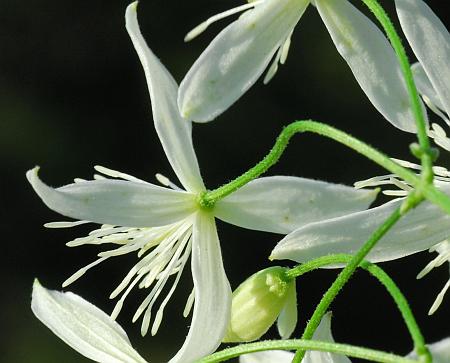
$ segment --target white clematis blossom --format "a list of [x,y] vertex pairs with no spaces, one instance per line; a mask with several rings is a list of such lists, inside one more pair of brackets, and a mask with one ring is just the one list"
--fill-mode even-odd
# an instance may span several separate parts
[[[263,352],[252,353],[241,356],[239,362],[242,363],[291,363],[295,354],[287,351],[261,351]],[[326,352],[314,351],[308,351],[302,361],[304,363],[352,363],[346,356]],[[450,337],[429,345],[428,347],[433,357],[433,363],[448,363],[450,360]],[[328,342],[334,342],[334,341],[331,331],[331,314],[327,313],[323,318],[314,335],[313,340]],[[406,357],[413,359],[417,358],[416,353],[411,353]]]
[[[186,341],[170,362],[191,362],[215,350],[224,336],[229,320],[231,301],[231,290],[224,270],[215,222],[215,217],[242,227],[277,233],[287,233],[302,225],[366,209],[374,199],[376,193],[328,183],[299,178],[279,176],[257,179],[220,201],[211,209],[202,208],[198,201],[205,190],[191,138],[191,122],[180,117],[176,101],[178,86],[169,73],[148,47],[140,32],[136,14],[137,3],[133,3],[126,9],[126,26],[144,69],[150,93],[155,127],[167,157],[184,190],[179,188],[165,177],[157,176],[158,180],[167,187],[157,186],[126,174],[102,167],[95,167],[100,174],[93,180],[76,179],[75,183],[53,189],[38,179],[38,167],[28,171],[27,177],[33,188],[49,208],[64,215],[78,220],[74,222],[56,222],[45,225],[52,228],[71,227],[86,223],[98,223],[103,225],[86,236],[69,242],[69,246],[92,244],[114,244],[114,248],[100,253],[98,259],[78,271],[62,285],[67,286],[85,273],[90,268],[110,258],[135,252],[140,259],[111,294],[111,298],[121,295],[112,314],[113,319],[119,313],[126,297],[135,286],[151,289],[133,317],[133,322],[142,316],[141,334],[146,334],[154,315],[151,333],[155,335],[161,322],[164,310],[178,283],[183,270],[190,256],[194,288],[184,312],[186,317],[193,306],[193,315]],[[153,316],[153,307],[172,277],[174,283]]]
[[[412,66],[418,88],[426,104],[450,126],[450,67],[448,63],[450,56],[450,34],[440,20],[422,0],[396,0],[396,6],[402,28],[413,50],[420,62]],[[402,199],[397,199],[379,207],[334,219],[320,224],[311,224],[301,228],[285,237],[273,250],[272,257],[276,259],[285,258],[301,262],[330,253],[355,253],[376,228],[402,203]],[[428,249],[439,254],[416,276],[421,279],[434,268],[450,262],[450,216],[428,202],[424,203],[409,213],[382,239],[368,256],[369,260],[376,262],[392,260]],[[398,189],[384,191],[387,195],[404,196],[412,189],[410,185],[391,174],[369,179],[355,184],[358,188],[386,185],[393,185]],[[450,171],[443,167],[437,165],[434,169],[436,184],[445,194],[450,194]],[[429,134],[439,146],[450,151],[450,140],[441,126],[433,123]],[[450,277],[430,308],[429,314],[435,313],[450,287]],[[415,170],[420,170],[420,166],[411,162],[396,160],[405,167]]]
[[199,34],[211,23],[239,11],[247,10],[243,15],[220,32],[194,64],[180,85],[178,102],[182,115],[198,122],[205,122],[213,119],[229,107],[244,93],[250,88],[273,60],[265,78],[266,83],[275,74],[279,63],[284,63],[287,57],[291,36],[296,25],[310,3],[315,5],[339,52],[349,65],[358,83],[378,111],[388,120],[400,129],[411,132],[415,130],[408,93],[393,49],[381,31],[364,15],[346,0],[259,0],[212,17],[187,35],[188,40]]

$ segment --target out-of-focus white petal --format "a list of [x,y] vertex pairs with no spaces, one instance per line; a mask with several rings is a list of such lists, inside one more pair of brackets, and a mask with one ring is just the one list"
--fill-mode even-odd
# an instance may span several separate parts
[[291,363],[294,357],[294,353],[283,351],[274,350],[272,351],[264,351],[247,354],[240,356],[239,361],[241,363]]
[[[313,351],[308,351],[303,359],[303,363],[352,363],[346,356],[331,353],[327,352]],[[323,317],[313,336],[313,340],[323,341],[328,342],[334,342],[331,330],[331,320],[332,314],[328,311]]]
[[[428,345],[428,347],[433,357],[433,363],[446,363],[450,362],[450,337],[448,337],[438,342]],[[417,359],[417,356],[414,351],[407,356],[407,358],[416,359]]]
[[[299,229],[288,235],[281,241],[277,245],[272,252],[271,259],[289,259],[298,262],[304,262],[324,255],[342,253],[355,254],[372,233],[376,230],[403,201],[402,199],[397,199],[379,207],[322,222],[313,223]],[[450,216],[443,212],[437,207],[428,202],[424,202],[405,216],[383,237],[369,254],[367,259],[374,262],[387,261],[403,257],[429,248],[447,238],[450,227]],[[447,184],[447,193],[449,192]]]
[[316,6],[340,54],[347,62],[360,86],[377,110],[390,122],[399,129],[410,132],[415,132],[415,125],[408,94],[400,68],[393,49],[381,31],[364,15],[359,11],[347,0],[316,0]]
[[201,55],[189,71],[180,86],[180,91],[178,103],[183,116],[198,122],[205,122],[213,119],[229,107],[244,93],[250,88],[266,68],[274,54],[290,34],[306,8],[309,2],[308,0],[267,0],[245,13],[237,20],[221,31]]
[[416,85],[420,94],[429,98],[434,105],[436,105],[439,109],[444,110],[444,107],[430,80],[424,70],[421,64],[418,62],[412,65],[412,70]]
[[183,119],[179,113],[177,102],[178,86],[175,81],[167,70],[153,53],[147,45],[140,31],[137,19],[137,1],[127,6],[126,15],[126,27],[143,67],[146,77],[151,100],[154,121],[155,127],[167,157],[172,167],[180,181],[187,190],[193,192],[198,192],[205,189],[200,173],[197,160],[192,143],[191,128],[191,122]]
[[445,111],[450,115],[450,68],[449,64],[450,54],[450,35],[442,22],[433,12],[426,3],[420,0],[396,0],[395,2],[397,11],[402,28],[415,54],[422,65],[441,101]]
[[[294,356],[294,353],[283,351],[262,351],[264,352],[251,353],[240,357],[240,363],[286,363],[291,362]],[[302,362],[305,363],[350,363],[352,362],[345,356],[340,355],[327,352],[313,351],[307,351]],[[324,314],[324,316],[316,331],[313,336],[313,340],[329,342],[334,342],[334,341],[331,331],[331,313]]]
[[32,301],[32,311],[50,330],[67,344],[86,357],[97,362],[108,363],[141,363],[146,362],[133,348],[124,330],[111,317],[95,306],[79,296],[69,292],[64,293],[57,291],[48,290],[41,286],[36,279],[33,286]]
[[195,211],[195,196],[189,193],[176,191],[146,183],[116,180],[102,180],[84,181],[79,183],[71,184],[55,189],[48,186],[41,181],[38,176],[38,167],[27,171],[27,178],[37,194],[49,208],[63,215],[77,219],[99,223],[132,227],[152,227],[166,225],[181,220]]
[[357,190],[353,187],[296,177],[276,176],[256,179],[217,203],[214,214],[219,218],[225,221],[245,228],[285,234],[309,223],[331,218],[366,209],[372,202],[378,192],[369,190]]
[[194,283],[195,298],[192,322],[186,339],[181,349],[170,361],[170,363],[181,363],[192,362],[211,353],[219,346],[226,331],[230,317],[231,303],[231,289],[224,270],[218,237],[213,216],[199,211],[193,227],[192,262],[192,271]]
[[285,305],[279,316],[277,320],[277,328],[280,335],[282,339],[288,339],[294,331],[297,324],[298,317],[297,300],[297,294],[296,290],[295,279],[289,290]]

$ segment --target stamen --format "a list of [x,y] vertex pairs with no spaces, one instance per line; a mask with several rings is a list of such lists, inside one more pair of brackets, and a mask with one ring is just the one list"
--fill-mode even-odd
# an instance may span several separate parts
[[82,276],[92,267],[99,264],[107,259],[107,257],[103,257],[99,259],[84,267],[80,269],[71,276],[66,280],[63,282],[62,287],[66,287],[78,279]]
[[228,10],[215,15],[209,18],[205,21],[200,24],[190,31],[187,34],[184,39],[185,42],[188,42],[195,38],[205,31],[211,24],[225,18],[240,12],[250,9],[254,7],[258,4],[266,0],[260,0],[258,1],[253,1],[248,3]]
[[161,174],[157,173],[155,176],[158,181],[159,182],[163,185],[167,187],[169,187],[175,190],[182,191],[184,190],[182,189],[168,179],[168,178]]
[[74,183],[77,183],[75,184],[84,182],[88,181],[86,179],[78,178],[74,178]]
[[449,126],[450,126],[450,121],[448,117],[440,110],[438,106],[433,103],[430,98],[424,95],[422,95],[422,97],[426,105],[437,115],[444,120],[445,123]]
[[278,65],[280,61],[282,48],[280,47],[277,52],[275,57],[270,67],[269,68],[263,81],[264,84],[268,84],[272,78],[273,78],[276,73],[278,69]]
[[92,222],[88,221],[81,220],[79,221],[59,221],[46,223],[45,222],[44,227],[49,228],[69,228],[84,224],[90,223]]
[[139,182],[149,184],[145,181],[125,173],[120,172],[115,170],[104,167],[103,166],[95,165],[94,168],[97,171],[102,174],[109,176],[113,178],[119,178],[130,181]]
[[441,291],[438,295],[436,299],[433,304],[428,313],[428,315],[430,315],[434,314],[441,304],[443,300],[446,293],[450,287],[450,279],[449,279],[442,290]]
[[286,60],[287,59],[291,43],[291,39],[293,31],[292,31],[286,39],[283,44],[281,48],[280,64],[285,64]]
[[193,305],[195,298],[195,291],[193,288],[187,300],[183,313],[183,315],[185,318],[189,315]]

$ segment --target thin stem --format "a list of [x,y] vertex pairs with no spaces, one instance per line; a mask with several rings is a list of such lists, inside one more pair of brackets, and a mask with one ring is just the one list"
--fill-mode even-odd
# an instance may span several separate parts
[[[359,265],[359,267],[367,271],[373,276],[378,279],[381,284],[385,287],[392,297],[401,313],[413,341],[416,352],[420,356],[427,357],[427,359],[431,359],[430,354],[425,344],[425,341],[407,300],[396,284],[384,270],[378,266],[368,261],[362,261]],[[349,263],[353,255],[339,254],[320,257],[291,269],[286,273],[289,278],[295,278],[319,268],[330,265],[339,264],[344,264]]]
[[201,196],[199,202],[202,206],[208,208],[212,207],[215,203],[264,173],[280,159],[290,140],[297,133],[309,132],[323,136],[334,140],[356,151],[393,173],[397,175],[421,191],[426,198],[437,205],[450,214],[450,200],[447,195],[436,189],[433,185],[423,184],[417,175],[393,161],[387,156],[365,143],[340,130],[325,124],[310,120],[294,122],[285,127],[278,137],[273,147],[267,155],[259,163],[249,170],[229,183],[214,190],[206,193]]
[[310,340],[291,339],[293,340],[264,341],[253,343],[240,345],[217,352],[197,361],[197,363],[211,363],[222,362],[239,356],[245,354],[268,350],[292,350],[296,349],[322,351],[334,353],[381,363],[418,363],[417,361],[392,354],[380,351],[344,344],[333,343]]
[[420,99],[407,56],[401,40],[392,23],[389,17],[377,0],[361,0],[373,13],[384,29],[396,53],[405,81],[409,95],[416,124],[418,138],[421,150],[420,158],[422,163],[422,178],[428,183],[432,182],[434,175],[432,169],[433,158],[427,131],[427,127]]
[[[311,339],[315,331],[319,325],[322,318],[335,298],[351,277],[356,269],[376,244],[398,221],[401,217],[420,202],[416,198],[408,197],[403,206],[396,209],[388,218],[372,235],[364,244],[358,252],[354,255],[350,261],[340,273],[336,279],[327,291],[317,306],[302,335],[302,339]],[[304,357],[305,351],[303,350],[298,350],[292,362],[295,363],[300,363]]]

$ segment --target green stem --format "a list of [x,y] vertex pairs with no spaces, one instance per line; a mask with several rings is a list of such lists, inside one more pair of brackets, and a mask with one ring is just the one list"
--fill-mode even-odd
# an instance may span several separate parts
[[265,341],[240,345],[217,352],[197,361],[197,363],[211,363],[222,362],[239,356],[245,354],[269,350],[292,350],[297,349],[329,352],[376,362],[389,363],[418,363],[417,361],[392,354],[380,351],[344,344],[333,343],[309,340],[291,339],[293,340]]
[[409,95],[416,124],[418,138],[421,150],[421,154],[420,158],[422,163],[422,178],[428,183],[432,183],[434,175],[432,170],[433,156],[427,132],[427,127],[420,99],[408,59],[400,37],[396,31],[389,17],[377,0],[361,0],[372,12],[383,27],[396,53]]
[[[302,335],[302,339],[311,339],[322,318],[335,298],[351,277],[359,265],[364,259],[380,239],[397,223],[400,218],[412,208],[414,208],[421,200],[410,195],[405,201],[402,207],[396,209],[388,218],[372,235],[364,244],[358,252],[354,255],[350,261],[340,273],[336,279],[327,291],[317,306]],[[305,351],[303,350],[298,350],[292,362],[295,363],[300,363],[304,357]]]
[[[359,267],[365,270],[378,279],[381,284],[385,287],[392,297],[401,313],[407,327],[414,343],[415,350],[419,357],[424,357],[424,361],[430,361],[431,357],[429,351],[425,345],[425,341],[407,300],[396,284],[384,270],[378,266],[368,261],[362,261],[359,265]],[[289,270],[286,275],[290,278],[295,278],[319,268],[330,265],[341,264],[346,264],[350,262],[353,256],[344,254],[338,254],[320,257]]]
[[291,138],[298,133],[309,132],[323,136],[334,140],[356,151],[393,173],[397,175],[415,187],[420,189],[424,196],[450,214],[450,200],[448,196],[436,189],[433,185],[423,184],[417,175],[393,161],[387,156],[365,143],[342,131],[328,125],[310,120],[294,122],[285,127],[277,139],[273,147],[267,155],[259,163],[249,170],[229,183],[214,190],[205,193],[201,196],[199,201],[200,205],[207,208],[211,208],[218,201],[229,195],[267,171],[272,166],[278,161],[286,148]]

